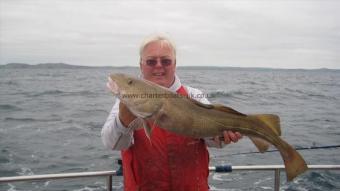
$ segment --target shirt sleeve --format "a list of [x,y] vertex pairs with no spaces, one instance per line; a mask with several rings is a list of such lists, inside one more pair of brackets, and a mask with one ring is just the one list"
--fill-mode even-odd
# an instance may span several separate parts
[[120,100],[117,98],[115,103],[103,127],[102,126],[101,135],[102,141],[105,146],[106,147],[113,150],[120,150],[125,149],[132,145],[133,141],[133,131],[135,122],[137,119],[134,120],[128,128],[124,127],[124,126],[121,122],[118,116],[119,110],[119,106]]

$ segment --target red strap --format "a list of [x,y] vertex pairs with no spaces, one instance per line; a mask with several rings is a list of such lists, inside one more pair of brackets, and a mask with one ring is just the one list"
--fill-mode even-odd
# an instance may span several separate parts
[[184,87],[185,86],[181,86],[176,92],[181,95],[186,96],[188,96],[188,93]]

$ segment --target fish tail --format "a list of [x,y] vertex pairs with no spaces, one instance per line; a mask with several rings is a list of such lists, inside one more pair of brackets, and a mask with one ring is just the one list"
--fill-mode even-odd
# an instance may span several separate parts
[[260,121],[267,125],[270,129],[272,129],[277,136],[281,136],[280,119],[277,115],[269,114],[259,114],[255,115],[249,115],[249,117]]
[[284,161],[287,179],[288,181],[292,181],[295,177],[304,172],[308,169],[307,165],[305,161],[299,153],[290,145],[281,139],[281,143],[282,143],[278,148],[282,157]]

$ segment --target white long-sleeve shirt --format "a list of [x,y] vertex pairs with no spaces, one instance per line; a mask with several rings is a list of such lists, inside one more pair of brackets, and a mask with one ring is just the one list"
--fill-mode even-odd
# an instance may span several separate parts
[[[141,122],[138,118],[131,122],[127,128],[122,124],[118,116],[120,100],[117,97],[114,105],[102,129],[101,134],[102,140],[104,145],[108,148],[114,150],[121,150],[127,148],[133,144],[133,133],[134,129],[141,126]],[[189,96],[190,97],[202,103],[208,104],[211,103],[207,100],[206,95],[199,90],[188,86],[184,86]],[[172,86],[168,89],[173,92],[176,92],[182,85],[178,77],[175,75],[175,80]],[[205,141],[208,146],[213,147],[222,148],[222,143],[218,144],[211,139],[206,137]]]

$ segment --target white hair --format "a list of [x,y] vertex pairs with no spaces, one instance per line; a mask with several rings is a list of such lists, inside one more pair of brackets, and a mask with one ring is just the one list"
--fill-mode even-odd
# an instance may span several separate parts
[[151,42],[161,41],[165,43],[171,48],[172,48],[175,58],[176,56],[176,49],[175,45],[171,39],[167,36],[163,34],[155,34],[150,36],[146,38],[145,38],[140,47],[140,57],[142,57],[143,52],[145,48],[148,44],[153,43]]

